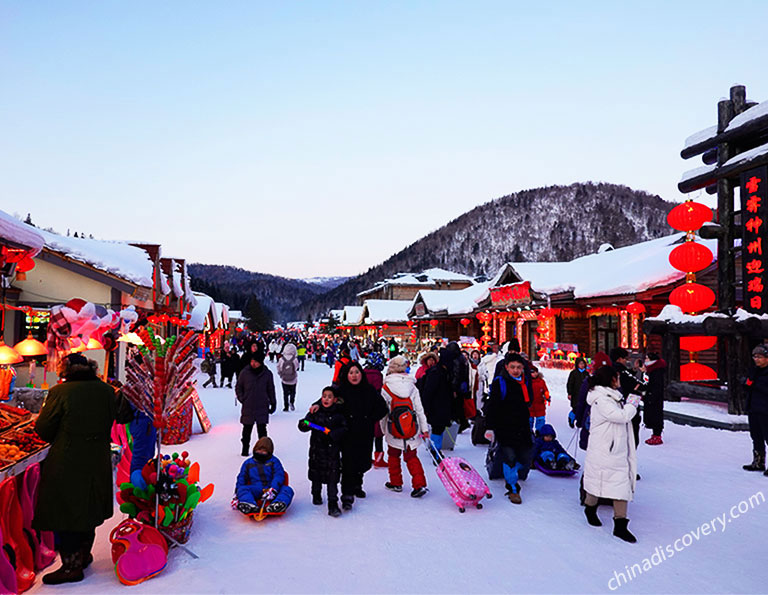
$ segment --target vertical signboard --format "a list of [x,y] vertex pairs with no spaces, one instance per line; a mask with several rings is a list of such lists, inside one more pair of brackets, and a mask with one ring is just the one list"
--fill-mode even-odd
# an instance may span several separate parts
[[744,308],[752,313],[762,314],[768,311],[768,293],[766,289],[766,280],[765,266],[768,262],[763,258],[762,241],[766,238],[768,227],[768,166],[763,166],[741,174],[742,252],[742,262],[744,302]]

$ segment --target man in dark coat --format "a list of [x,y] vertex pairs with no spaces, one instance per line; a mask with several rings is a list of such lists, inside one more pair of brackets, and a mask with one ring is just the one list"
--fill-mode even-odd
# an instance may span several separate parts
[[526,480],[531,465],[532,438],[529,420],[530,416],[529,407],[530,399],[526,399],[526,388],[524,382],[524,359],[517,353],[507,353],[504,359],[505,364],[501,375],[493,381],[489,398],[486,408],[486,427],[494,432],[494,440],[499,444],[499,453],[503,462],[503,471],[508,491],[507,495],[511,502],[517,504],[521,503],[519,480]]
[[96,364],[80,354],[71,354],[60,361],[58,373],[66,381],[51,388],[35,425],[38,434],[51,445],[48,455],[42,464],[38,499],[32,525],[38,531],[55,531],[62,562],[61,568],[42,577],[46,585],[83,581],[83,569],[93,561],[91,550],[95,536],[95,528],[113,515],[113,502],[110,433],[117,409],[116,393],[112,387],[100,380],[96,374]]
[[662,434],[664,424],[663,413],[664,389],[667,364],[657,353],[649,352],[645,364],[645,370],[648,377],[648,389],[643,400],[644,405],[643,414],[645,426],[652,430],[652,435],[645,443],[651,445],[663,445]]
[[438,450],[442,449],[443,434],[446,428],[451,425],[452,415],[452,408],[454,393],[450,377],[449,367],[452,362],[452,355],[444,349],[440,352],[439,363],[429,368],[417,383],[426,416],[431,429],[433,443]]
[[224,380],[228,380],[228,388],[232,388],[232,380],[239,368],[240,363],[240,359],[234,350],[230,346],[229,344],[225,344],[225,346],[221,356],[221,378],[220,383],[223,388],[224,386]]
[[750,434],[753,444],[753,463],[742,466],[747,471],[763,471],[767,475],[765,463],[766,445],[768,441],[768,346],[762,343],[753,349],[752,356],[754,365],[748,374],[746,384],[747,410]]
[[[647,384],[638,378],[627,366],[629,353],[626,349],[619,347],[611,349],[609,356],[613,364],[614,369],[618,372],[620,385],[619,389],[625,399],[631,394],[644,395],[647,389]],[[635,445],[636,449],[639,441],[639,431],[641,419],[639,408],[632,420]]]
[[274,413],[276,406],[276,397],[273,376],[270,370],[263,365],[264,359],[264,351],[258,350],[251,354],[249,366],[243,369],[238,376],[235,389],[236,396],[242,405],[242,409],[240,421],[243,426],[242,435],[242,456],[250,456],[250,442],[254,423],[256,423],[258,438],[266,437],[269,414]]

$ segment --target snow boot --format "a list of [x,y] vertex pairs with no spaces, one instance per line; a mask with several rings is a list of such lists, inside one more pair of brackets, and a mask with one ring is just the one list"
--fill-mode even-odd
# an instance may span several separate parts
[[[315,505],[321,505],[323,504],[323,500],[321,495],[319,494],[313,494],[312,497],[312,504]],[[329,505],[330,507],[330,502]]]
[[509,484],[506,484],[508,488],[506,495],[512,504],[521,504],[522,500],[520,494],[520,487],[518,483],[513,487],[509,486]]
[[743,465],[742,469],[749,471],[766,471],[765,460],[765,453],[761,453],[757,451],[753,450],[753,459],[752,463],[747,465]]
[[589,524],[597,527],[602,526],[602,523],[599,518],[597,514],[597,510],[598,506],[596,505],[590,506],[585,504],[584,512]]
[[82,555],[80,551],[70,554],[61,553],[62,566],[57,570],[43,576],[42,583],[49,585],[56,585],[66,583],[83,581],[84,577],[82,563]]
[[395,485],[389,482],[384,483],[385,487],[385,488],[391,491],[396,492],[402,492],[403,489],[401,485]]
[[376,468],[388,468],[388,463],[384,459],[384,452],[374,452],[373,465]]
[[253,504],[246,502],[239,502],[237,505],[237,509],[242,513],[247,515],[249,514],[253,514],[259,511],[258,507]]
[[338,504],[335,500],[334,502],[329,502],[328,511],[329,516],[331,516],[335,518],[341,516],[341,511],[339,508]]
[[277,501],[278,502],[273,502],[267,505],[265,511],[271,513],[280,513],[286,510],[287,506],[285,502]]
[[361,487],[357,488],[356,488],[353,494],[353,496],[354,496],[361,499],[366,498],[366,493]]
[[250,455],[250,447],[248,443],[243,442],[242,444],[242,448],[241,455],[242,456],[246,457]]
[[645,441],[646,444],[651,445],[659,445],[664,444],[660,435],[652,435],[650,438]]
[[410,494],[412,498],[419,498],[425,495],[428,491],[429,490],[425,487],[420,487],[412,490],[411,494]]
[[354,501],[354,495],[342,495],[341,498],[342,505],[342,509],[346,511],[352,510],[353,505]]
[[613,535],[629,543],[636,543],[637,539],[628,529],[629,519],[625,518],[614,518],[614,524]]

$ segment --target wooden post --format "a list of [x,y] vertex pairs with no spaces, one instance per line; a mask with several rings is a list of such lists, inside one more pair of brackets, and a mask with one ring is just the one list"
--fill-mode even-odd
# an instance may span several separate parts
[[[662,357],[667,361],[668,365],[667,384],[673,381],[679,381],[680,377],[680,344],[679,335],[667,331],[662,336]],[[681,396],[674,394],[666,393],[665,397],[671,401],[679,401]]]

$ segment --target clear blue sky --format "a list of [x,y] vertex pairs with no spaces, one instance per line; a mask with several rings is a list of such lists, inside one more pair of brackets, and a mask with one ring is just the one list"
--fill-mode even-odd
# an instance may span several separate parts
[[476,205],[521,189],[586,180],[614,182],[680,201],[676,185],[683,171],[702,163],[679,159],[685,137],[716,122],[716,103],[734,83],[746,84],[750,99],[768,100],[767,2],[510,2],[381,2],[5,1],[0,4],[0,210],[31,216],[39,226],[82,231],[104,239],[139,239],[163,244],[165,255],[296,277],[358,274]]

